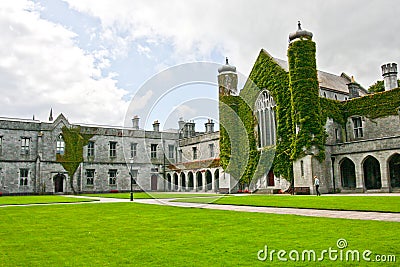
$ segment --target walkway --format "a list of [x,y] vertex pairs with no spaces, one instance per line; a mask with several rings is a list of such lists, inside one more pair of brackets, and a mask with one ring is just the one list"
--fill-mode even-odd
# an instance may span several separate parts
[[[230,205],[207,204],[199,203],[171,202],[175,199],[135,199],[134,203],[170,206],[186,208],[197,208],[204,209],[223,210],[243,212],[254,212],[272,214],[285,214],[302,216],[317,217],[332,218],[351,219],[366,220],[383,221],[400,222],[400,213],[371,212],[353,211],[322,210],[316,209],[283,208],[269,207],[242,206]],[[97,201],[85,202],[57,203],[35,204],[7,205],[0,205],[0,207],[32,206],[55,205],[93,204],[112,203],[130,202],[130,199],[105,198],[99,197],[92,197],[82,196],[66,195],[63,197],[83,198],[96,200]]]
[[351,219],[366,220],[385,221],[400,222],[400,213],[369,212],[353,211],[322,210],[316,209],[283,208],[267,207],[244,206],[230,205],[207,204],[201,203],[170,202],[174,199],[138,199],[134,202],[139,203],[161,205],[189,208],[198,208],[218,210],[224,210],[244,212],[253,212],[273,214],[286,214],[304,216],[317,217],[334,218]]

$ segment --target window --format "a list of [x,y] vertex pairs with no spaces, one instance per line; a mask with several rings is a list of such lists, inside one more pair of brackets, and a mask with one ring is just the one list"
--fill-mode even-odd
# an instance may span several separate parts
[[340,141],[339,129],[335,128],[335,139],[336,141]]
[[131,175],[132,180],[132,184],[135,184],[136,186],[137,182],[138,170],[131,170],[131,173],[132,177]]
[[214,158],[214,144],[209,144],[209,150],[211,159],[212,158]]
[[151,158],[153,159],[157,158],[157,144],[151,144]]
[[175,147],[174,145],[168,145],[168,153],[169,151],[168,156],[169,159],[174,159],[174,155]]
[[131,143],[130,146],[130,158],[134,158],[137,157],[137,143]]
[[28,180],[29,170],[27,169],[20,169],[20,186],[27,186],[28,184]]
[[65,143],[61,134],[60,134],[57,139],[56,146],[56,154],[63,155],[64,155],[65,147]]
[[193,160],[197,159],[198,155],[197,154],[197,147],[192,147],[193,155]]
[[302,159],[300,162],[301,173],[301,177],[304,177],[304,163]]
[[109,170],[109,185],[116,185],[116,182],[117,170]]
[[87,154],[88,158],[93,157],[94,157],[95,149],[94,147],[95,143],[93,141],[89,141],[88,143],[88,147]]
[[24,137],[22,137],[21,140],[21,154],[23,155],[27,155],[29,154],[30,138]]
[[94,176],[95,170],[93,169],[87,169],[86,171],[87,185],[93,185],[94,183]]
[[3,138],[4,137],[0,136],[0,156],[2,153],[2,144]]
[[179,154],[179,158],[178,161],[181,162],[182,162],[183,158],[183,153],[182,149],[180,149],[178,150]]
[[363,137],[363,133],[362,122],[361,117],[357,117],[359,118],[353,118],[354,132],[354,136],[355,138],[359,138]]
[[109,153],[110,157],[111,158],[115,158],[116,156],[116,152],[117,142],[111,142],[109,143],[110,149]]

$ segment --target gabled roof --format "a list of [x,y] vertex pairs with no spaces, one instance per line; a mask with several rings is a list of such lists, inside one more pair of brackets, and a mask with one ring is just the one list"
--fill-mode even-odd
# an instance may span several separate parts
[[[351,80],[348,75],[347,75],[343,73],[340,76],[326,72],[318,70],[317,72],[319,83],[320,88],[323,89],[340,92],[340,93],[349,94],[349,92],[347,84],[351,82]],[[273,56],[273,59],[278,65],[284,69],[284,70],[289,71],[288,64],[288,62],[281,59],[275,58]]]

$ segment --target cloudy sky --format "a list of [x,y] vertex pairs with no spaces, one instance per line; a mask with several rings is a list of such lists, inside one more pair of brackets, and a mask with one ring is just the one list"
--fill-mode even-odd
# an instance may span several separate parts
[[[289,33],[296,30],[298,20],[302,21],[303,28],[312,31],[317,45],[317,63],[319,69],[337,74],[344,72],[353,76],[366,88],[381,77],[380,66],[384,63],[393,62],[400,63],[400,19],[400,6],[396,0],[345,0],[326,1],[256,0],[202,1],[144,0],[45,0],[41,1],[15,0],[1,0],[0,5],[0,107],[0,116],[7,117],[33,118],[46,121],[51,107],[56,115],[62,112],[71,122],[122,125],[131,99],[153,76],[169,67],[190,62],[206,62],[223,63],[226,55],[241,74],[247,75],[262,47],[275,57],[285,59]],[[148,121],[158,118],[161,122],[167,120],[166,113],[190,119],[203,116],[195,110],[200,104],[191,101],[195,98],[216,99],[216,86],[202,84],[195,86],[191,85],[180,89],[177,97],[164,97]],[[152,95],[152,91],[148,91],[139,98],[144,104]],[[141,117],[145,116],[137,104],[135,112]]]

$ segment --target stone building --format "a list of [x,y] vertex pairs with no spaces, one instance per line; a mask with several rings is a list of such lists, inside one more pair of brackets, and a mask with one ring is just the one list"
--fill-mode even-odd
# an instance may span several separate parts
[[[194,121],[179,120],[177,129],[173,131],[160,131],[160,123],[155,120],[152,131],[139,129],[139,117],[133,117],[131,128],[72,124],[61,114],[53,122],[52,113],[48,122],[0,117],[0,191],[4,194],[92,192],[129,191],[132,184],[134,190],[159,191],[181,191],[233,193],[245,188],[254,191],[270,193],[285,191],[314,194],[313,177],[320,176],[321,192],[400,192],[400,92],[397,81],[397,66],[394,62],[381,66],[385,92],[370,94],[350,76],[344,73],[338,75],[316,70],[315,47],[311,32],[303,30],[299,24],[298,30],[289,36],[288,61],[275,58],[262,49],[243,89],[237,90],[238,78],[236,70],[228,61],[218,69],[217,77],[220,97],[235,111],[244,126],[249,142],[238,141],[230,146],[222,124],[219,131],[214,131],[214,123],[211,119],[205,125],[205,132],[197,132]],[[224,164],[235,157],[234,150],[240,152],[245,145],[250,145],[244,170],[239,176],[229,171]],[[77,146],[71,148],[69,139],[73,135],[80,140],[81,147]],[[268,151],[276,151],[275,157],[269,162]],[[224,119],[220,101],[220,123]],[[234,130],[240,125],[233,125]]]
[[[393,63],[383,65],[382,70],[385,92],[370,94],[347,74],[336,75],[317,70],[315,62],[315,45],[312,41],[312,33],[301,29],[300,22],[298,30],[289,36],[288,62],[273,57],[264,50],[260,52],[245,87],[237,94],[235,89],[226,90],[220,89],[220,96],[229,96],[233,99],[238,95],[247,102],[253,113],[254,121],[253,126],[248,128],[248,136],[254,135],[257,139],[257,149],[260,153],[271,148],[277,150],[272,167],[262,170],[264,174],[262,178],[254,176],[248,186],[254,191],[274,192],[273,188],[306,194],[314,192],[313,177],[318,176],[321,181],[321,192],[400,192],[400,91],[397,80],[397,65]],[[249,114],[239,113],[242,121],[249,120]],[[291,189],[288,183],[282,183],[282,178],[291,181]],[[221,145],[221,150],[229,149]],[[229,76],[233,68],[229,68]]]

